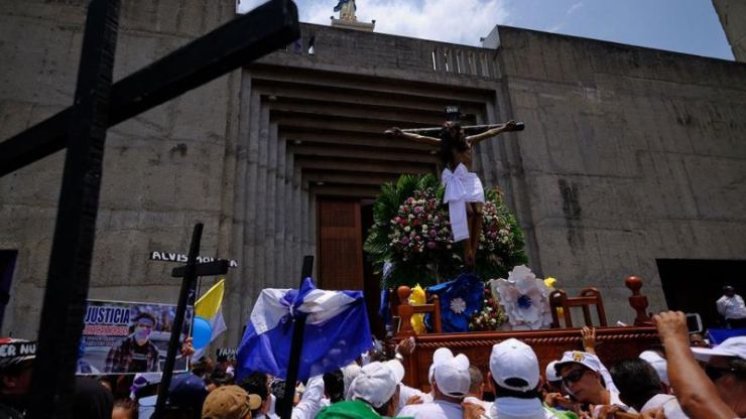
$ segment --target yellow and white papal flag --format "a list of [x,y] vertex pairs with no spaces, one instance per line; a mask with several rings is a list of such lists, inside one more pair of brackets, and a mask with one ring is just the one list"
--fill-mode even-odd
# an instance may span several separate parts
[[211,333],[208,342],[199,348],[195,345],[196,352],[192,358],[198,359],[203,353],[208,344],[214,340],[227,329],[222,312],[222,303],[225,287],[225,279],[221,279],[195,302],[195,321],[200,321],[199,318],[207,322],[210,326]]

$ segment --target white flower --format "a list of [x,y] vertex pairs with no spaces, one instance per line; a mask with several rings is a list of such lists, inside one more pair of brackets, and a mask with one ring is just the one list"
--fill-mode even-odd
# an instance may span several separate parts
[[457,314],[460,314],[464,312],[466,308],[466,304],[464,300],[463,299],[459,297],[459,298],[452,299],[450,303],[450,310]]
[[507,280],[502,278],[497,280],[495,286],[500,296],[500,300],[509,319],[511,325],[515,328],[527,328],[533,331],[551,325],[551,313],[548,300],[549,291],[543,281],[539,279],[525,265],[515,267],[510,273]]

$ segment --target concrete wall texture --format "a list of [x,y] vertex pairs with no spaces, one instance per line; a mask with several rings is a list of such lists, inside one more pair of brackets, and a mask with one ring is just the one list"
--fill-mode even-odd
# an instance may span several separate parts
[[[90,298],[175,303],[179,284],[169,276],[173,264],[147,261],[150,251],[187,251],[192,224],[204,221],[203,255],[237,259],[241,266],[230,273],[225,315],[231,330],[224,340],[234,346],[258,292],[265,287],[290,287],[297,283],[302,255],[316,252],[315,203],[319,196],[372,197],[378,185],[400,173],[433,171],[437,163],[420,145],[392,142],[379,134],[388,126],[428,126],[441,121],[443,106],[456,102],[484,123],[516,118],[526,122],[526,131],[480,145],[477,167],[486,184],[501,187],[527,234],[530,267],[538,274],[556,276],[571,295],[589,284],[602,288],[610,322],[633,319],[622,280],[629,274],[643,276],[652,311],[666,308],[655,259],[740,259],[746,252],[746,147],[746,65],[597,41],[500,27],[501,46],[497,51],[386,35],[304,25],[300,47],[291,46],[110,129],[108,136]],[[72,103],[86,1],[0,1],[0,5],[0,139],[6,139]],[[0,248],[20,251],[2,333],[33,338],[37,328],[54,226],[63,154],[58,153],[0,179]],[[233,2],[190,0],[149,1],[123,1],[115,76],[115,81],[234,17]],[[304,51],[310,36],[315,36],[315,55]]]

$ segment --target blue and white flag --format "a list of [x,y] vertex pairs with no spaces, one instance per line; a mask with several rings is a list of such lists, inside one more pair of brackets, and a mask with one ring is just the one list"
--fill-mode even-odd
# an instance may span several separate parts
[[363,294],[359,291],[328,291],[316,289],[310,278],[306,278],[300,290],[290,289],[263,289],[252,311],[248,325],[237,352],[237,376],[239,380],[253,372],[264,372],[280,378],[286,378],[294,325],[292,319],[307,314],[304,332],[298,379],[303,380],[315,375],[333,371],[349,364],[372,346],[372,339]]

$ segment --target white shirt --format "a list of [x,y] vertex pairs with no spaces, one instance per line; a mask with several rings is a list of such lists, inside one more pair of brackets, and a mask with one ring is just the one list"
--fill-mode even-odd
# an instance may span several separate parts
[[538,398],[532,399],[525,399],[509,397],[500,397],[495,400],[492,407],[489,411],[489,417],[493,419],[557,419],[556,415],[548,409],[544,407],[543,403]]
[[[309,379],[306,386],[300,401],[297,405],[292,408],[291,419],[311,419],[315,417],[318,412],[322,407],[322,401],[324,390],[323,375],[317,375]],[[261,419],[265,418],[272,419],[279,419],[279,416],[275,413],[276,396],[270,393],[270,407],[266,414],[255,416],[255,419]]]
[[[423,403],[429,403],[433,401],[432,395],[429,393],[425,393],[420,390],[416,388],[410,387],[400,382],[399,387],[400,390],[399,395],[399,402],[398,407],[399,411],[405,407],[407,402],[411,397],[415,396],[419,396]],[[399,415],[397,411],[397,416]]]
[[743,299],[740,295],[735,294],[732,298],[725,295],[716,301],[717,310],[726,320],[733,319],[741,319],[746,318],[746,306]]
[[321,400],[324,395],[324,388],[323,375],[317,375],[309,379],[300,401],[292,410],[292,419],[313,419],[321,408]]
[[463,419],[463,408],[458,404],[449,402],[442,400],[436,400],[431,403],[427,403],[416,405],[410,405],[405,407],[399,412],[398,416],[403,417],[413,417],[416,419]]
[[669,419],[688,419],[688,416],[683,411],[675,396],[666,394],[658,394],[649,400],[642,406],[641,411],[642,412],[655,409],[662,407],[666,418]]

